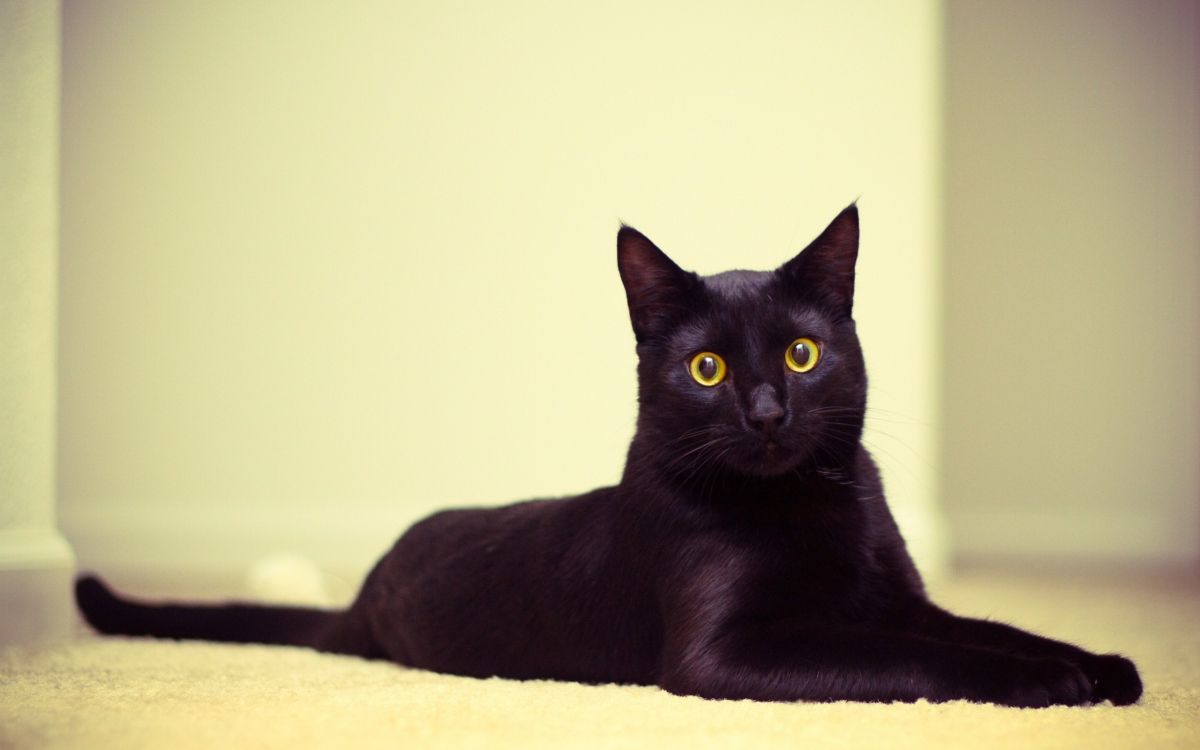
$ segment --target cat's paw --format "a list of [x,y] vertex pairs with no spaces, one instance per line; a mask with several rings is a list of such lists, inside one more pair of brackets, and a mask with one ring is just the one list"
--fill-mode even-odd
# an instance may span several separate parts
[[1137,702],[1143,691],[1142,683],[1135,665],[1128,659],[1116,654],[1090,656],[1080,665],[1092,684],[1093,700],[1097,702],[1107,700],[1118,706],[1127,705]]
[[1027,659],[1021,658],[1014,664],[997,686],[998,690],[992,701],[997,703],[1016,707],[1035,708],[1057,705],[1073,706],[1089,704],[1093,699],[1092,682],[1084,671],[1073,663],[1057,658],[1039,658]]

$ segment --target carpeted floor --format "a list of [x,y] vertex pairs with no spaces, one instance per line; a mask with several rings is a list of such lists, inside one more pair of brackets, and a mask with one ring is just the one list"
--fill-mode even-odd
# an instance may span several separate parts
[[652,688],[456,678],[290,648],[140,641],[86,636],[55,648],[12,650],[0,656],[0,748],[294,748],[301,747],[508,748],[811,747],[834,748],[1200,748],[1200,589],[1195,581],[1149,577],[1093,578],[1053,576],[1026,577],[975,573],[934,587],[935,599],[962,613],[1002,619],[1101,651],[1119,651],[1137,661],[1147,687],[1137,706],[1019,710],[959,702],[947,704],[765,704],[680,698]]

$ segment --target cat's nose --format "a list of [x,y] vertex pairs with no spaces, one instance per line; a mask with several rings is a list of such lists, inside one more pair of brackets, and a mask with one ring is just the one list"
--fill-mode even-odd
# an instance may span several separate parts
[[747,416],[752,425],[768,433],[773,432],[783,417],[785,412],[773,388],[765,383],[756,387],[750,394],[750,407]]

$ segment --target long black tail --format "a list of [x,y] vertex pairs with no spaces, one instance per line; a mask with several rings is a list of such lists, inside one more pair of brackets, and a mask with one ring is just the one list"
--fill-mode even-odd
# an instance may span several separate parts
[[117,595],[98,576],[86,575],[77,579],[75,586],[76,601],[87,622],[100,633],[163,638],[305,646],[325,651],[371,656],[370,638],[355,625],[358,618],[347,612],[294,607],[279,607],[236,603],[209,605],[140,602]]

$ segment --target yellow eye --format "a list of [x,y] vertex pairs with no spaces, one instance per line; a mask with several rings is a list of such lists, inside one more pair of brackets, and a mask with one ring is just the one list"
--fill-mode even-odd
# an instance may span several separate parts
[[697,354],[692,358],[689,369],[692,376],[698,384],[709,387],[717,385],[725,379],[727,369],[726,364],[722,357],[714,353],[705,351]]
[[817,364],[820,358],[820,350],[818,345],[813,339],[803,337],[797,339],[790,344],[785,355],[785,362],[788,368],[799,373],[804,373],[813,369]]

